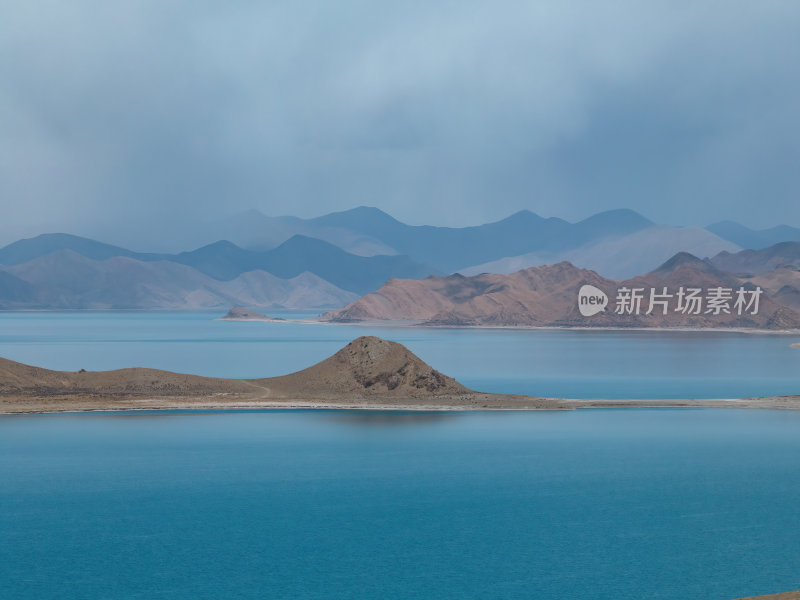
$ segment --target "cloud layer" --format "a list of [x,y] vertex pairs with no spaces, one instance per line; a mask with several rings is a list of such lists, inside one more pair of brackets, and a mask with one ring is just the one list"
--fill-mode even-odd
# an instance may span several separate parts
[[0,233],[3,241],[44,231],[64,230],[106,237],[160,230],[143,224],[198,218],[255,207],[266,213],[311,216],[363,204],[377,206],[410,223],[466,224],[500,218],[521,208],[574,220],[607,208],[630,207],[657,221],[699,225],[729,217],[757,226],[800,222],[800,123],[795,112],[800,104],[800,6],[795,2],[732,3],[719,1],[665,2],[444,2],[377,3],[356,0],[333,3],[76,2],[4,3],[0,35],[0,192],[4,210]]

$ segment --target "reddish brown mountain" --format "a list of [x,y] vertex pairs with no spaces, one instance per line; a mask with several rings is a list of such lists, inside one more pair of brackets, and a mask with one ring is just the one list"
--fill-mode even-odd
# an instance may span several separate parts
[[771,297],[778,302],[797,311],[800,311],[800,267],[792,266],[783,266],[763,274],[754,276],[748,279],[752,284],[760,286],[768,291]]
[[747,249],[736,253],[722,252],[710,259],[715,266],[728,272],[740,274],[761,274],[782,266],[800,266],[800,242],[789,241],[780,243],[758,250]]
[[[623,281],[605,279],[593,271],[578,268],[567,262],[521,270],[512,274],[483,274],[468,278],[458,274],[445,277],[432,277],[422,280],[390,280],[378,290],[341,309],[324,314],[322,319],[337,322],[384,320],[410,321],[427,325],[456,326],[523,326],[624,327],[738,327],[768,329],[800,329],[800,314],[776,302],[765,292],[760,295],[757,315],[745,310],[740,315],[735,307],[736,291],[743,286],[748,292],[755,287],[752,283],[723,272],[707,262],[681,252],[650,274]],[[591,316],[582,316],[578,304],[578,293],[583,285],[592,285],[609,296],[606,310]],[[698,315],[678,310],[678,293],[680,289],[699,288],[704,301]],[[716,288],[730,289],[729,312],[707,312],[707,296]],[[640,311],[617,313],[617,300],[626,290],[641,290]],[[651,290],[660,295],[666,286],[668,295],[666,315],[662,305],[655,303],[649,315]]]

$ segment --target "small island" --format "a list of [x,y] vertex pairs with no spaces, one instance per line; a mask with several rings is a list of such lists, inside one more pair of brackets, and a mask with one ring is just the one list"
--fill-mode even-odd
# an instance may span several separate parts
[[285,321],[285,319],[272,317],[240,307],[232,307],[226,315],[217,320],[234,321],[259,321],[276,322]]

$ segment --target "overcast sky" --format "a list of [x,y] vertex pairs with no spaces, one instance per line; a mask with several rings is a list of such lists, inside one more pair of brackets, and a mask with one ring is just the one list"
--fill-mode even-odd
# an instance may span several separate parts
[[800,2],[788,1],[568,1],[275,2],[62,1],[0,2],[0,242],[47,231],[69,231],[109,239],[122,230],[148,232],[145,223],[210,217],[255,207],[269,215],[313,216],[360,205],[374,205],[409,223],[463,225],[499,219],[519,209],[576,220],[607,208],[629,207],[660,223],[700,225],[729,218],[760,227],[783,223],[800,226]]

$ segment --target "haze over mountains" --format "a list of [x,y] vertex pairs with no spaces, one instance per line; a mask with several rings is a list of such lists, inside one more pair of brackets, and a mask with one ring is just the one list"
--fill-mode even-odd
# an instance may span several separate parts
[[[732,239],[724,239],[711,229],[742,242],[741,227],[691,228],[657,225],[631,210],[606,211],[575,223],[522,211],[494,223],[462,228],[406,225],[375,208],[361,207],[310,219],[291,217],[266,217],[255,210],[217,224],[218,237],[195,249],[173,254],[138,252],[110,244],[62,233],[46,234],[18,241],[0,249],[0,308],[200,308],[242,306],[270,308],[302,308],[339,307],[378,289],[390,278],[418,280],[433,275],[495,273],[510,273],[534,266],[568,261],[578,267],[589,268],[610,279],[626,279],[649,271],[681,251],[708,258],[721,270],[761,276],[779,266],[800,265],[797,249],[790,243],[745,253]],[[779,283],[785,297],[793,306],[796,291],[793,271],[764,278],[771,290]],[[758,233],[763,238],[795,235],[793,228],[780,227]]]
[[50,234],[16,242],[0,250],[0,265],[4,265],[0,282],[0,306],[12,308],[201,308],[240,305],[275,308],[308,308],[340,306],[378,287],[389,277],[423,277],[438,271],[402,256],[382,256],[364,257],[350,254],[327,242],[296,235],[270,251],[249,251],[225,241],[175,255],[134,252],[126,249],[66,234]]
[[628,278],[647,271],[679,252],[687,252],[700,257],[713,256],[721,252],[736,252],[739,247],[702,229],[661,226],[651,226],[625,235],[603,237],[574,248],[558,250],[544,250],[513,257],[509,257],[460,270],[463,275],[474,275],[482,273],[512,273],[529,267],[567,261],[596,271],[614,279]]
[[722,221],[705,227],[707,230],[743,248],[759,250],[778,243],[790,241],[800,242],[800,229],[785,225],[759,230],[755,230],[735,222],[729,221]]
[[68,250],[90,259],[100,261],[115,257],[125,257],[144,262],[169,262],[189,266],[214,279],[226,281],[250,271],[261,270],[286,279],[311,271],[341,288],[357,293],[365,293],[381,285],[388,276],[423,277],[436,272],[434,268],[417,264],[405,256],[382,256],[364,257],[348,253],[334,245],[317,239],[296,235],[270,251],[246,250],[224,240],[191,251],[174,254],[141,253],[79,237],[63,234],[47,234],[19,241],[0,249],[0,264],[12,266],[60,251]]
[[341,302],[357,298],[356,294],[341,289],[307,271],[289,279],[282,279],[263,271],[250,271],[228,281],[216,280],[186,265],[165,261],[146,262],[126,257],[115,257],[99,261],[87,258],[70,250],[61,250],[21,264],[7,268],[7,273],[30,285],[23,302],[4,301],[8,307],[21,306],[36,308],[152,309],[156,308],[191,309],[237,305],[280,307],[307,307],[338,306]]
[[592,267],[612,277],[630,276],[651,269],[679,251],[690,251],[703,256],[712,256],[722,251],[740,250],[738,245],[705,229],[659,226],[632,210],[623,209],[602,212],[574,224],[556,217],[545,218],[524,209],[499,221],[477,226],[457,228],[405,224],[376,208],[359,207],[311,219],[291,217],[267,217],[255,210],[221,222],[218,231],[208,235],[221,239],[227,239],[244,247],[266,249],[281,243],[293,235],[299,234],[327,241],[355,255],[399,254],[408,256],[418,263],[431,265],[443,274],[457,272],[479,272],[487,263],[498,272],[509,272],[530,266],[569,260],[583,261],[591,256]]

